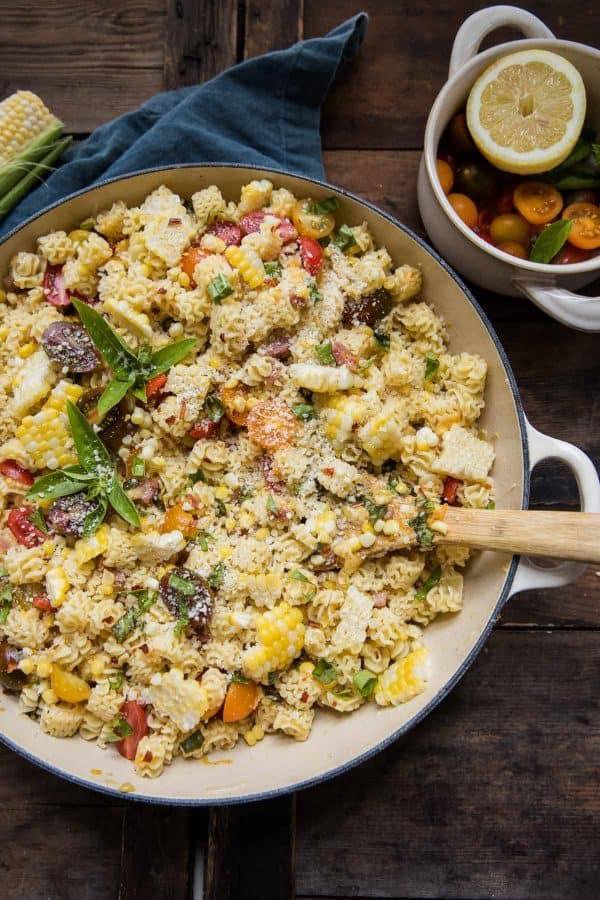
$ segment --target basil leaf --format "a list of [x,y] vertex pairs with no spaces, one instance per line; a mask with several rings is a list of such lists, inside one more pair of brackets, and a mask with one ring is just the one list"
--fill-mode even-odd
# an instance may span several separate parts
[[562,219],[553,223],[543,230],[538,236],[530,252],[529,260],[541,263],[549,263],[564,245],[567,240],[572,228],[572,220],[568,219]]
[[227,515],[227,509],[226,504],[222,500],[217,498],[215,501],[215,510],[217,517],[223,517]]
[[101,314],[86,303],[73,298],[72,302],[88,334],[104,360],[118,378],[126,379],[133,373],[137,373],[139,367],[137,359],[132,350],[111,327]]
[[104,497],[97,497],[97,506],[87,514],[84,520],[82,528],[82,535],[85,537],[95,533],[102,522],[106,514],[108,506],[108,500]]
[[189,612],[186,606],[183,603],[178,605],[179,615],[178,620],[174,628],[174,634],[178,636],[182,634],[189,622]]
[[367,699],[371,697],[377,684],[378,679],[376,675],[367,669],[362,669],[354,675],[353,682],[354,684],[359,691],[361,695]]
[[191,484],[195,484],[199,481],[206,483],[207,481],[207,477],[205,473],[201,468],[194,473],[189,474],[189,480]]
[[71,401],[67,400],[67,413],[76,450],[81,464],[85,470],[101,477],[114,479],[114,470],[112,460],[106,448],[94,431],[90,423],[84,415]]
[[201,748],[204,741],[201,731],[197,731],[185,738],[180,744],[180,749],[185,753],[191,753]]
[[152,354],[151,359],[151,370],[148,379],[157,375],[162,374],[179,362],[197,345],[197,338],[189,338],[164,347]]
[[378,346],[386,352],[390,350],[390,345],[391,343],[389,334],[381,331],[376,330],[373,332],[373,336]]
[[375,521],[386,516],[388,509],[388,504],[378,505],[366,497],[360,497],[358,501],[364,505],[369,515],[370,520]]
[[309,296],[315,305],[316,304],[322,301],[322,295],[320,291],[315,280],[313,279],[310,285],[309,290]]
[[431,353],[427,353],[425,358],[426,360],[426,366],[425,370],[424,379],[426,381],[432,380],[438,370],[440,365],[439,360],[435,355]]
[[133,734],[134,729],[125,718],[119,717],[113,724],[112,729],[106,737],[107,742],[118,742]]
[[113,677],[109,678],[108,682],[111,690],[118,691],[122,686],[124,682],[125,677],[123,673],[119,672]]
[[299,419],[303,421],[307,421],[313,418],[315,414],[313,406],[308,404],[294,404],[291,408],[294,415]]
[[324,659],[320,659],[313,670],[312,675],[323,684],[329,684],[336,680],[338,673],[336,667]]
[[222,300],[233,293],[234,289],[229,280],[223,273],[218,273],[208,285],[208,294],[216,305],[220,305]]
[[315,346],[315,352],[321,364],[326,365],[335,365],[335,359],[332,352],[332,345],[330,341]]
[[338,208],[339,204],[338,199],[334,196],[330,197],[320,201],[315,201],[311,202],[306,205],[306,211],[311,214],[322,215],[326,215],[334,212]]
[[29,515],[29,521],[37,528],[44,533],[48,535],[48,530],[44,516],[42,510],[38,507],[34,512]]
[[207,416],[211,421],[218,422],[222,419],[225,413],[225,409],[221,400],[215,395],[207,395],[204,406]]
[[553,182],[554,186],[561,190],[572,190],[595,189],[600,188],[600,178],[592,175],[572,173],[573,174],[566,174],[559,179]]
[[179,593],[185,596],[193,596],[195,589],[194,584],[176,574],[172,574],[169,578],[168,582],[169,586]]
[[143,403],[147,403],[147,398],[146,385],[144,379],[138,378],[135,382],[130,389],[132,394]]
[[120,402],[134,383],[135,376],[131,375],[128,380],[115,379],[109,383],[100,397],[97,404],[98,413],[100,417],[104,417],[110,410]]
[[290,578],[299,581],[309,583],[310,579],[302,572],[297,569],[290,572],[289,575]]
[[407,523],[414,529],[417,540],[420,546],[424,548],[430,548],[433,546],[434,532],[429,528],[428,521],[428,510],[423,510]]
[[85,483],[94,480],[95,476],[93,473],[86,472],[82,466],[75,464],[71,464],[63,467],[61,471],[71,479]]
[[72,480],[64,471],[60,470],[43,476],[37,479],[26,494],[26,498],[30,499],[47,500],[71,495],[81,491],[84,486],[81,482]]
[[267,510],[273,515],[277,515],[278,511],[277,505],[272,495],[273,494],[269,494],[266,505]]
[[416,591],[415,598],[418,600],[424,600],[429,592],[433,588],[438,584],[441,578],[441,567],[437,566],[432,572],[420,588]]
[[115,476],[108,496],[108,500],[115,511],[127,522],[137,528],[140,528],[141,524],[136,507],[123,490]]
[[597,161],[600,162],[600,144],[596,143],[592,143],[591,148],[592,152],[596,158]]
[[357,242],[351,229],[346,225],[342,225],[333,239],[333,243],[341,250],[344,252],[349,249],[357,245]]
[[589,142],[580,138],[577,142],[574,148],[566,159],[547,174],[553,181],[555,176],[564,173],[575,164],[586,158],[589,154],[591,147]]
[[280,279],[282,274],[282,267],[280,263],[275,261],[276,262],[265,262],[264,265],[265,272],[268,277]]
[[231,680],[233,683],[246,684],[250,683],[248,679],[239,672],[234,672],[231,677]]
[[226,568],[225,563],[221,562],[216,564],[207,579],[209,586],[216,589],[222,586],[224,579]]

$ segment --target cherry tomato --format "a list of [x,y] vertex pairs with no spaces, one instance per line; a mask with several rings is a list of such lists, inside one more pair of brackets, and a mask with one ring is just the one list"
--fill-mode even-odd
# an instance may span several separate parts
[[122,740],[116,743],[116,747],[119,753],[129,760],[135,759],[138,745],[140,741],[148,733],[148,727],[146,714],[143,706],[135,701],[126,701],[121,708],[120,714],[127,722],[134,731]]
[[242,236],[240,227],[234,223],[218,220],[207,229],[207,233],[212,234],[221,239],[227,246],[240,245]]
[[313,202],[309,199],[297,201],[292,214],[293,223],[300,234],[316,240],[328,236],[334,230],[335,224],[335,219],[333,215],[329,213],[319,213],[311,212],[310,209]]
[[310,275],[315,276],[320,269],[323,261],[323,249],[316,239],[302,235],[299,239],[300,253],[303,267]]
[[197,530],[194,517],[192,513],[184,509],[182,503],[177,503],[166,511],[165,515],[160,527],[161,534],[178,530],[188,537],[194,534]]
[[448,195],[448,199],[451,205],[457,214],[468,227],[472,228],[477,224],[478,218],[478,211],[476,206],[469,196],[459,193],[453,193]]
[[436,162],[436,169],[439,182],[445,194],[449,194],[452,189],[454,181],[454,174],[450,165],[444,160],[438,158]]
[[459,113],[452,118],[448,129],[448,133],[452,146],[458,153],[467,154],[473,154],[477,151],[468,129],[465,113]]
[[160,395],[167,381],[168,377],[167,375],[163,373],[155,376],[148,381],[146,385],[146,396],[148,401]]
[[64,279],[62,272],[62,266],[56,266],[48,265],[45,272],[43,282],[43,292],[47,301],[57,307],[65,307],[70,305],[71,299],[66,289]]
[[196,423],[189,432],[189,436],[195,440],[212,438],[217,432],[219,427],[219,423],[209,418],[205,418]]
[[193,284],[194,271],[197,263],[208,256],[209,254],[199,247],[192,247],[183,254],[181,262],[181,268],[189,277]]
[[444,479],[444,482],[442,498],[446,503],[451,504],[455,503],[458,489],[463,483],[461,480],[448,476]]
[[34,482],[34,476],[24,467],[17,461],[13,459],[0,460],[0,473],[6,477],[18,483],[30,487]]
[[43,611],[51,611],[52,607],[51,603],[47,595],[44,594],[34,595],[32,602],[33,606]]
[[584,189],[576,191],[570,191],[565,194],[565,203],[567,206],[575,203],[590,203],[595,205],[598,204],[598,195],[596,191],[589,189]]
[[228,723],[240,721],[250,715],[256,707],[260,699],[260,694],[258,685],[252,682],[246,683],[233,682],[229,685],[224,704],[222,717],[224,722]]
[[293,223],[289,218],[283,218],[277,230],[283,244],[289,243],[291,241],[296,239],[298,235],[296,228]]
[[513,212],[514,208],[513,196],[514,188],[510,187],[501,191],[496,201],[496,210],[499,215],[506,214]]
[[279,400],[265,400],[254,405],[248,414],[247,421],[248,434],[251,440],[267,451],[272,452],[292,443],[298,427],[298,421],[287,404]]
[[569,205],[563,212],[562,218],[571,220],[573,224],[568,239],[569,243],[582,250],[593,250],[600,247],[600,207],[587,203],[577,203]]
[[238,427],[246,427],[249,409],[246,405],[246,397],[249,389],[244,384],[236,387],[222,387],[219,392],[220,398],[225,408],[225,412],[228,419]]
[[497,192],[497,177],[489,164],[478,159],[463,164],[456,169],[455,176],[455,187],[457,192],[465,194],[477,202],[489,201]]
[[258,232],[266,216],[266,212],[262,210],[258,210],[250,213],[248,213],[241,217],[239,223],[242,231],[245,235]]
[[497,244],[511,242],[520,244],[524,244],[529,240],[531,228],[528,222],[521,216],[517,214],[507,213],[495,217],[492,222],[490,228],[490,235]]
[[21,507],[11,509],[8,515],[7,522],[9,528],[18,542],[24,546],[30,548],[40,545],[46,540],[46,536],[42,531],[32,524],[29,518],[33,511],[33,507]]
[[552,263],[560,265],[574,264],[586,261],[592,257],[592,251],[583,250],[568,243],[566,243],[552,260]]
[[524,218],[530,223],[536,225],[547,224],[557,217],[563,208],[563,198],[559,191],[551,185],[541,182],[532,181],[520,183],[515,189],[513,196],[514,205]]
[[513,256],[523,259],[527,259],[527,250],[523,245],[514,241],[505,241],[497,245],[499,249]]

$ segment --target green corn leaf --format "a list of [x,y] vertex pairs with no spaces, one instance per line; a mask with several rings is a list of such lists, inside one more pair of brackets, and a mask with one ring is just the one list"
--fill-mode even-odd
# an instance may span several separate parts
[[138,513],[136,507],[123,490],[118,480],[114,478],[110,491],[108,495],[108,500],[115,511],[127,522],[137,528],[141,525]]
[[111,327],[101,314],[87,304],[74,298],[72,302],[88,334],[104,360],[118,378],[126,380],[132,375],[138,375],[140,367],[136,356],[133,351]]
[[97,404],[98,414],[103,417],[114,407],[120,402],[134,383],[135,376],[131,375],[127,380],[114,379],[109,383],[100,397]]

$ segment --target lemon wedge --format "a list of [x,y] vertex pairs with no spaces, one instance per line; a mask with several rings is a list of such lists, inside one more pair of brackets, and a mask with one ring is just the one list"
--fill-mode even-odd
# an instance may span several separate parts
[[507,172],[528,175],[544,172],[560,164],[571,152],[582,130],[586,109],[586,96],[584,83],[577,69],[566,59],[554,53],[538,49],[529,49],[505,56],[495,62],[482,73],[472,88],[467,103],[467,124],[472,137],[480,152],[496,167]]

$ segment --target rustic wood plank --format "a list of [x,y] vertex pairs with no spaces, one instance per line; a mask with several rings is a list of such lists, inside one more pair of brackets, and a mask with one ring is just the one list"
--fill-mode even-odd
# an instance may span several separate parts
[[298,794],[297,835],[297,895],[376,897],[483,897],[558,900],[595,897],[600,873],[599,797],[597,787],[600,729],[598,687],[600,676],[600,633],[535,633],[495,632],[469,673],[434,713],[401,740],[364,765],[334,781]]
[[202,3],[195,0],[166,0],[166,33],[164,57],[164,84],[167,89],[200,83],[209,79],[238,60],[238,0]]
[[[424,0],[418,3],[400,3],[393,0],[365,0],[357,6],[342,0],[305,0],[305,37],[323,34],[360,9],[369,12],[370,22],[364,44],[356,59],[334,86],[324,109],[323,132],[324,145],[328,148],[415,148],[421,146],[425,123],[429,109],[446,79],[452,40],[462,21],[475,10],[489,5],[486,0],[464,0],[443,4],[436,0]],[[534,0],[526,5],[528,10],[540,16],[559,37],[587,43],[600,33],[600,7],[591,0],[585,0],[577,5],[577,15],[570,15],[561,4],[547,0]],[[500,40],[512,39],[516,34],[499,34]]]
[[245,4],[244,53],[244,58],[250,58],[274,50],[281,49],[294,43],[303,37],[304,0],[246,0]]
[[267,801],[240,806],[218,807],[210,810],[207,864],[204,900],[269,900],[292,900],[294,876],[295,797],[291,795]]
[[84,5],[62,0],[25,0],[16,4],[5,1],[1,3],[0,54],[0,95],[4,96],[18,89],[30,89],[39,94],[65,123],[68,130],[78,133],[87,132],[102,123],[134,108],[162,89],[163,33],[165,17],[163,0],[88,0]]
[[204,841],[206,816],[200,811],[196,817],[193,810],[136,804],[132,803],[127,806],[124,813],[119,900],[162,900],[166,895],[181,900],[191,896],[192,874],[195,855],[195,840]]
[[0,860],[0,881],[4,889],[3,893],[13,900],[113,900],[117,894],[119,879],[119,847],[121,836],[122,809],[117,808],[91,809],[85,805],[67,810],[59,807],[46,808],[42,813],[38,808],[23,805],[21,809],[1,810],[0,825],[2,836],[2,852]]

